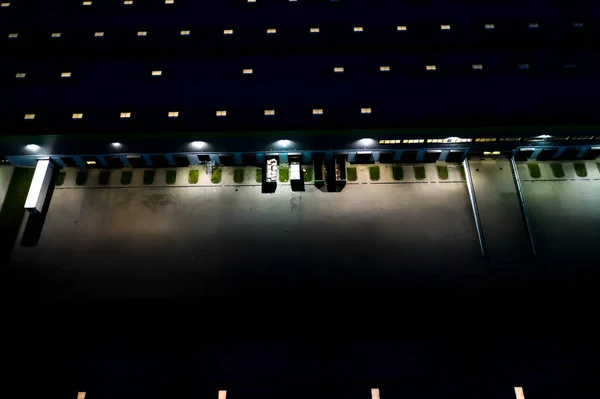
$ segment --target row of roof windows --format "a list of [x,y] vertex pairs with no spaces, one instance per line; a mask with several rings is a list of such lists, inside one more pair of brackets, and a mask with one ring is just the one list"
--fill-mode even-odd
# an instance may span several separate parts
[[[276,116],[276,110],[272,109],[267,109],[263,111],[263,116]],[[227,110],[215,110],[215,117],[227,117]],[[132,112],[121,112],[119,116],[121,120],[122,119],[130,119],[132,116]],[[179,111],[168,111],[167,116],[170,118],[179,118]],[[324,115],[324,109],[320,108],[312,109],[312,115]],[[23,116],[25,120],[34,120],[37,114],[33,113],[27,113]],[[372,108],[365,107],[360,109],[360,114],[372,114]],[[83,113],[72,113],[72,119],[83,119]]]
[[[277,28],[266,28],[266,35],[275,35],[277,32]],[[234,29],[223,29],[223,35],[229,36],[234,34]],[[353,31],[358,33],[364,32],[365,28],[362,26],[354,26]],[[495,24],[484,24],[484,30],[495,30]],[[180,36],[191,36],[191,30],[180,30]],[[396,27],[396,31],[407,31],[408,27],[405,25],[400,25]],[[17,39],[20,33],[17,32],[13,33],[9,33],[8,38],[13,39]],[[141,37],[148,36],[148,31],[138,31],[136,36]],[[320,28],[316,27],[309,28],[309,33],[320,33]],[[452,30],[450,25],[441,25],[440,29],[444,31]],[[579,28],[583,27],[583,23],[579,22],[572,23],[574,28]],[[62,33],[58,32],[56,33],[51,33],[51,38],[60,38]],[[539,23],[530,23],[529,28],[539,28]],[[104,37],[104,32],[95,32],[94,37]]]
[[[530,64],[526,63],[517,64],[517,70],[530,70]],[[484,69],[483,64],[472,64],[470,68],[474,71],[480,71]],[[333,74],[343,74],[345,71],[345,67],[333,67]],[[242,71],[242,75],[254,75],[254,68],[244,68]],[[434,64],[430,64],[425,66],[425,70],[433,72],[439,68]],[[25,79],[28,73],[24,72],[19,72],[15,74],[15,79]],[[151,76],[158,77],[162,76],[163,72],[162,70],[151,70]],[[391,66],[379,66],[379,72],[391,72]],[[60,77],[63,78],[72,78],[72,72],[61,72]],[[575,69],[577,64],[568,63],[563,65],[565,69]]]

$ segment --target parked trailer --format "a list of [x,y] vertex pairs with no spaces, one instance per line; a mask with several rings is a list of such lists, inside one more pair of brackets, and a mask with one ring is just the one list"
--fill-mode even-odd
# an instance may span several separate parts
[[302,180],[301,170],[301,166],[299,162],[292,162],[290,165],[290,180]]
[[36,167],[25,204],[25,209],[31,213],[41,213],[43,208],[44,204],[53,175],[54,167],[49,159],[39,159],[37,163]]
[[278,179],[278,164],[277,159],[273,158],[269,158],[266,162],[266,182],[269,183],[276,183]]
[[323,160],[317,160],[315,161],[314,162],[314,182],[317,183],[324,183],[326,179],[326,174],[325,165]]
[[347,178],[347,175],[346,160],[342,158],[336,158],[335,160],[335,164],[336,182],[345,182]]

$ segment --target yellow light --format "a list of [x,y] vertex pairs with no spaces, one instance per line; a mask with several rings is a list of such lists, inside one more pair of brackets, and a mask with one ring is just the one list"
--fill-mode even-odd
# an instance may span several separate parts
[[59,38],[61,37],[61,33],[59,32],[55,33],[52,33],[51,36],[53,38]]
[[9,7],[10,5],[10,3],[1,3],[1,7]]
[[72,119],[82,119],[83,117],[83,113],[73,113],[72,115]]
[[18,33],[10,33],[8,36],[8,38],[15,39],[13,38],[18,38]]
[[165,0],[165,4],[174,4],[174,0]]
[[16,79],[22,79],[26,77],[26,73],[17,73],[15,76]]
[[[86,164],[91,165],[95,165],[96,163],[96,161],[86,161]],[[85,394],[84,392],[84,396],[85,398]]]
[[406,31],[407,29],[407,27],[405,26],[397,26],[397,31]]
[[70,78],[71,76],[71,72],[62,72],[61,74],[61,78]]
[[191,32],[189,31],[191,30],[182,30],[180,33],[181,36],[189,36]]
[[179,112],[177,111],[171,111],[173,112],[168,112],[168,117],[171,118],[178,118],[179,114]]
[[481,70],[483,69],[483,65],[481,64],[473,64],[472,67],[473,70]]
[[152,71],[152,76],[160,76],[162,75],[162,71],[158,70],[154,70],[156,71]]
[[131,5],[133,4],[133,0],[125,0],[124,3],[124,5]]
[[231,35],[233,34],[233,30],[231,29],[227,29],[223,31],[224,35]]
[[92,1],[83,1],[83,5],[85,6],[89,6],[92,5]]
[[143,37],[147,36],[147,31],[138,31],[137,34],[138,37]]
[[426,68],[426,70],[430,71],[434,71],[436,70],[436,66],[434,65],[427,65]]
[[267,34],[276,34],[276,29],[270,28],[272,29],[267,29]]
[[313,115],[322,115],[323,113],[323,109],[313,109],[312,111]]
[[104,36],[104,32],[95,32],[94,36],[97,37],[102,37]]
[[363,27],[354,27],[354,32],[363,32]]
[[310,28],[310,33],[318,33],[320,32],[320,28]]
[[516,399],[525,399],[523,389],[522,387],[515,387],[514,390],[515,388]]
[[217,110],[216,112],[216,116],[221,117],[225,117],[227,115],[227,111],[225,110]]
[[384,72],[388,72],[390,71],[390,67],[388,66],[380,66],[380,71]]
[[253,74],[253,69],[243,69],[243,74]]
[[361,114],[371,114],[372,112],[371,108],[361,108]]
[[450,30],[451,28],[451,26],[449,25],[441,25],[441,30]]
[[24,119],[27,120],[33,120],[35,118],[35,114],[25,114]]
[[129,118],[131,117],[131,113],[129,112],[124,112],[120,113],[120,118],[126,119],[124,118]]
[[495,29],[495,25],[493,24],[485,24],[484,28],[485,26],[485,30],[486,29],[490,30]]
[[342,73],[344,72],[344,68],[342,67],[334,67],[334,72],[337,73]]
[[275,110],[265,110],[264,113],[265,116],[274,116],[275,114]]

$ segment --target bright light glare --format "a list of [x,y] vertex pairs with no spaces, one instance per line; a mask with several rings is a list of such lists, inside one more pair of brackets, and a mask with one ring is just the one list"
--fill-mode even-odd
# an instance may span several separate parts
[[360,139],[359,141],[361,145],[366,146],[371,145],[375,143],[375,140],[368,138],[362,138],[364,139]]
[[26,147],[27,150],[32,151],[38,151],[40,148],[41,147],[35,144],[28,144]]
[[545,135],[541,135],[537,137],[544,139],[552,137],[549,135],[543,134]]
[[205,144],[205,142],[201,141],[193,141],[192,143],[191,141],[191,146],[195,148],[202,148]]
[[515,388],[516,399],[525,399],[523,389],[522,387],[515,387],[514,390]]
[[121,143],[117,142],[113,142],[111,145],[116,148],[120,148],[122,145]]
[[277,144],[278,142],[279,145],[286,146],[290,144],[292,142],[289,140],[285,139],[280,139],[282,140],[278,140]]

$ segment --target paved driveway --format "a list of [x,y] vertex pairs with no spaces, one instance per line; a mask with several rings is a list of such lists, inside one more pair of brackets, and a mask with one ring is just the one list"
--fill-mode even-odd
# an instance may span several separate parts
[[303,193],[291,192],[289,187],[280,187],[275,194],[261,194],[259,186],[224,187],[180,187],[56,189],[38,245],[30,248],[18,246],[13,252],[12,269],[21,277],[35,283],[40,292],[74,295],[154,297],[248,294],[254,295],[351,292],[358,296],[373,290],[380,293],[399,289],[399,284],[428,279],[475,274],[483,270],[465,182],[453,183],[416,183],[380,185],[348,185],[342,193],[322,193],[311,186]]

